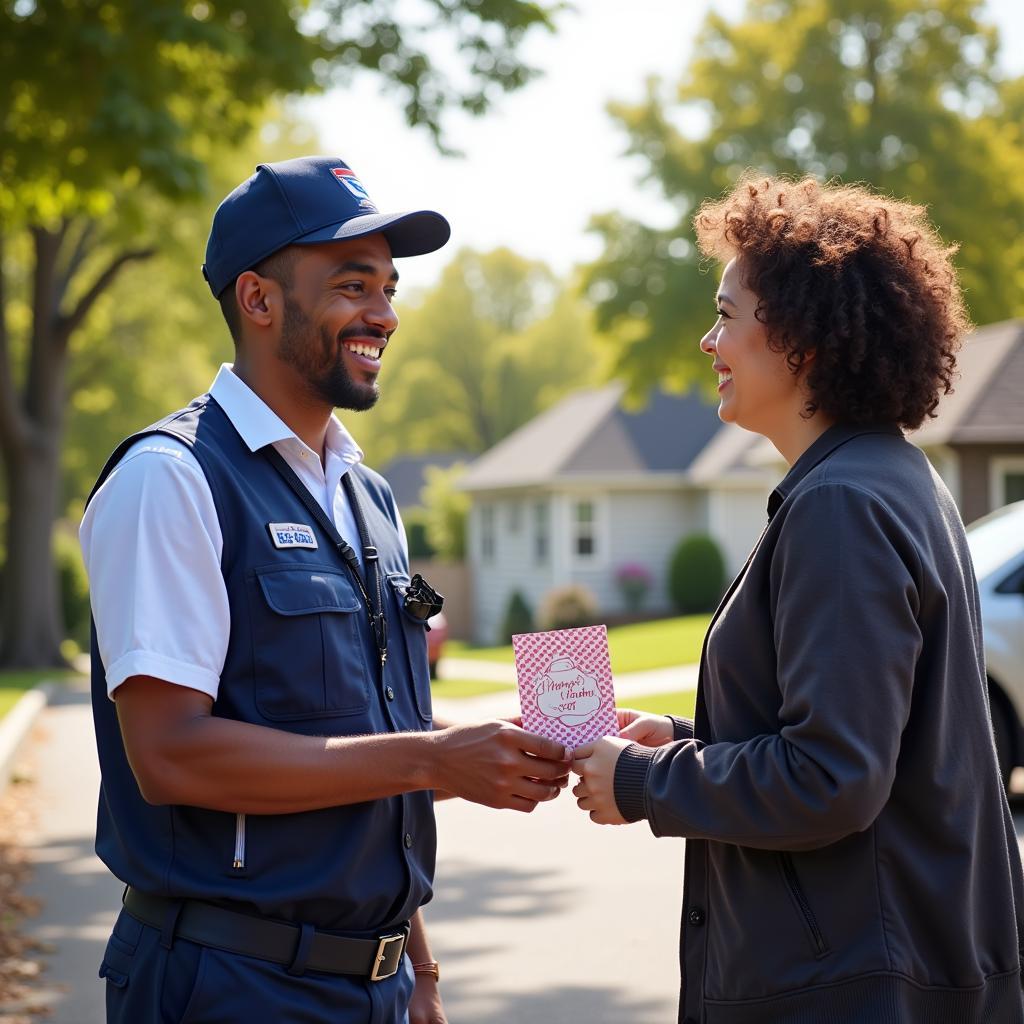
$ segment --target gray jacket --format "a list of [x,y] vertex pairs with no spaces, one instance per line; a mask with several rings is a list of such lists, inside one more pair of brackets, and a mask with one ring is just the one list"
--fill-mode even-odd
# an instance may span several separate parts
[[807,449],[771,497],[766,530],[713,618],[703,653],[694,723],[677,722],[677,741],[654,751],[633,745],[621,753],[616,769],[616,799],[624,817],[647,819],[654,834],[687,838],[681,953],[681,1021],[717,1024],[1019,1024],[1024,1022],[1019,943],[1024,934],[1024,882],[1015,832],[998,772],[990,729],[978,599],[963,527],[952,499],[922,453],[894,429],[833,427]]

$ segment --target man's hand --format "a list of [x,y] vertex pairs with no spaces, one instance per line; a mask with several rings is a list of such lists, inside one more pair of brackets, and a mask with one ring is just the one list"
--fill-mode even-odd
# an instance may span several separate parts
[[436,748],[433,787],[490,807],[532,811],[538,803],[556,797],[568,772],[573,753],[557,742],[529,733],[505,721],[496,720],[474,725],[453,726],[430,734]]
[[614,795],[614,779],[616,763],[622,750],[631,745],[632,740],[613,737],[604,737],[591,744],[576,750],[571,770],[581,777],[573,791],[580,809],[589,812],[590,819],[596,823],[620,825],[628,823],[619,812]]
[[671,742],[674,737],[674,726],[672,720],[666,715],[656,715],[624,708],[616,708],[620,737],[650,747],[656,747]]
[[437,980],[431,975],[416,975],[415,986],[409,1005],[409,1024],[447,1024],[448,1019],[443,1007]]

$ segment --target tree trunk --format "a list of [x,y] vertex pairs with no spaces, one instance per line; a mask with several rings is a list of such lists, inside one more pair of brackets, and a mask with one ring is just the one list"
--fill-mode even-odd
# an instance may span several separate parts
[[10,668],[65,667],[67,663],[60,650],[64,632],[56,569],[52,555],[52,539],[60,482],[60,437],[51,437],[45,444],[28,447],[5,462],[5,479],[9,513],[6,531],[6,562],[0,584],[0,665]]
[[95,302],[127,263],[151,257],[153,249],[125,250],[114,256],[68,313],[61,313],[65,290],[88,249],[89,229],[86,225],[61,273],[60,252],[69,234],[67,220],[55,231],[38,225],[31,228],[37,262],[32,280],[32,325],[27,372],[22,396],[16,393],[7,345],[2,257],[0,261],[0,443],[9,507],[6,538],[6,563],[0,581],[0,668],[67,666],[59,648],[64,636],[63,610],[51,544],[61,484],[61,454],[67,400],[66,385],[69,340]]

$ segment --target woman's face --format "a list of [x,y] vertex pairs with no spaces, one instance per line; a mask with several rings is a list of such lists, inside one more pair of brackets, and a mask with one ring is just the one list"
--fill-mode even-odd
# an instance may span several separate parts
[[719,417],[726,422],[730,422],[773,439],[790,431],[795,417],[799,417],[806,401],[797,376],[790,368],[784,355],[768,348],[765,326],[754,316],[758,305],[758,297],[744,285],[738,263],[734,258],[725,267],[716,299],[718,319],[700,343],[701,350],[713,358],[713,369],[718,373]]

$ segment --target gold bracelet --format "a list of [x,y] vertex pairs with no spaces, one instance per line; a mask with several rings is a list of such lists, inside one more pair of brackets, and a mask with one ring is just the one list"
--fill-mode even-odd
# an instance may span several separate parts
[[440,979],[440,964],[436,961],[432,960],[421,963],[413,963],[413,970],[415,975],[432,976],[438,983]]

